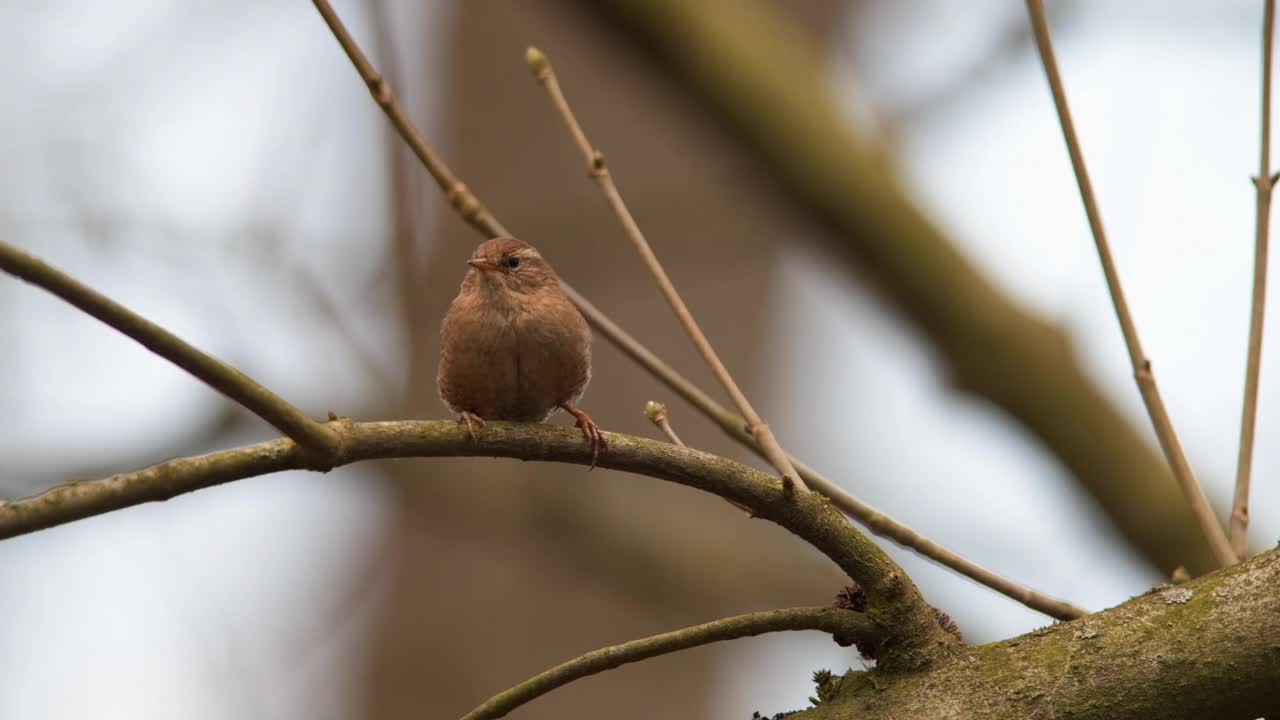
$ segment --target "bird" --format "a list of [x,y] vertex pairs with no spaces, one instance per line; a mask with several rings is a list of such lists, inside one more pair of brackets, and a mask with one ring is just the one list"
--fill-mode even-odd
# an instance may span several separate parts
[[472,254],[458,294],[450,306],[441,325],[441,350],[436,382],[441,399],[475,441],[477,427],[483,427],[486,420],[544,422],[559,408],[572,415],[592,450],[591,468],[595,467],[606,440],[594,421],[577,406],[591,378],[591,333],[584,318],[564,293],[554,270],[532,245],[512,237],[497,237],[480,244]]

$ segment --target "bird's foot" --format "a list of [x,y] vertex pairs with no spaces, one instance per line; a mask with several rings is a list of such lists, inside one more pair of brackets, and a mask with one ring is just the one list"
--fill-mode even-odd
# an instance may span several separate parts
[[459,414],[459,423],[465,426],[472,440],[478,443],[478,438],[476,434],[477,427],[482,428],[486,425],[485,420],[479,416],[469,411],[464,411]]
[[559,405],[562,409],[576,418],[576,425],[582,432],[585,438],[590,442],[592,450],[592,458],[589,469],[590,470],[596,466],[601,448],[607,447],[606,440],[596,424],[585,412],[567,403]]

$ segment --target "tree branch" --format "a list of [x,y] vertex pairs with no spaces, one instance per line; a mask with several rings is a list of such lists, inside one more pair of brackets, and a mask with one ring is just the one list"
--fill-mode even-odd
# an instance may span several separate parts
[[502,717],[518,707],[573,681],[627,664],[712,643],[783,631],[819,630],[833,635],[843,644],[873,642],[875,629],[861,613],[829,607],[803,607],[753,613],[726,618],[589,652],[529,679],[495,696],[463,717],[462,720],[489,720]]
[[1069,108],[1052,46],[1043,0],[1026,0],[1037,47],[1047,77],[1088,220],[1132,365],[1134,376],[1160,445],[1204,536],[1220,565],[1230,565],[1238,559],[1191,469],[1176,434],[1156,382],[1149,358],[1144,354],[1115,266]]
[[[823,496],[813,493],[801,495],[784,491],[776,479],[725,458],[648,439],[608,433],[610,452],[600,458],[597,466],[650,476],[713,493],[750,507],[755,517],[767,519],[789,530],[825,554],[866,591],[869,601],[867,615],[877,628],[882,646],[881,663],[890,667],[911,667],[927,660],[936,648],[955,643],[935,622],[934,614],[908,576],[874,543],[846,521]],[[60,485],[36,496],[0,505],[0,540],[145,502],[166,500],[188,492],[244,478],[295,469],[316,469],[293,440],[280,439],[235,449],[166,461],[145,469],[99,480]],[[453,421],[356,422],[341,419],[326,424],[340,439],[341,450],[332,467],[375,458],[490,456],[587,465],[591,462],[591,449],[576,431],[540,424],[488,422],[473,442],[465,428]]]
[[918,673],[851,672],[841,679],[834,698],[790,720],[886,720],[890,718],[982,718],[986,720],[1157,718],[1164,720],[1239,719],[1275,717],[1280,708],[1280,622],[1280,550],[1274,550],[1182,585],[1160,587],[1119,606],[1071,623],[1056,625],[998,643],[967,647]]
[[314,453],[313,462],[321,464],[338,451],[338,438],[323,424],[316,421],[242,372],[187,343],[175,335],[46,263],[4,242],[0,242],[0,269],[44,289],[131,338],[249,410]]
[[1253,180],[1256,191],[1256,229],[1253,286],[1245,384],[1235,490],[1230,525],[1230,542],[1232,551],[1239,558],[1247,557],[1248,502],[1250,487],[1257,408],[1266,294],[1271,197],[1275,181],[1270,169],[1271,71],[1273,48],[1275,0],[1265,0],[1263,31],[1260,150],[1259,173]]
[[544,54],[536,48],[530,47],[526,55],[527,64],[537,80],[546,90],[585,159],[590,177],[596,182],[622,225],[625,233],[645,263],[675,315],[717,379],[747,422],[747,426],[766,458],[779,472],[785,484],[796,486],[801,493],[809,491],[768,425],[757,413],[720,358],[668,276],[620,194],[605,163],[604,154],[592,147],[566,99],[550,64]]
[[[681,447],[687,447],[677,434],[669,421],[665,405],[655,401],[647,401],[645,408],[646,417],[664,433],[672,444]],[[752,512],[750,508],[730,500],[725,501],[739,510],[751,514]]]
[[[830,497],[837,506],[878,535],[889,538],[943,565],[1034,609],[1059,619],[1068,619],[1085,614],[1083,610],[1023,587],[944,548],[901,523],[855,498],[796,459],[788,456],[805,481]],[[451,204],[473,228],[486,237],[510,234],[465,187],[436,155],[407,117],[391,89],[373,67],[325,0],[313,0],[320,13],[370,89],[374,98],[449,198]],[[719,425],[734,439],[763,457],[768,458],[751,433],[746,431],[746,421],[720,405],[613,321],[562,279],[562,288],[592,326],[625,354]],[[966,339],[966,347],[973,345]]]

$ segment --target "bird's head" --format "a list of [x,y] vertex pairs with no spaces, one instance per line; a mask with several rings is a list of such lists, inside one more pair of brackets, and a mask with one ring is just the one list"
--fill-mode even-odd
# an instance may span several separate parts
[[528,294],[550,287],[558,287],[558,279],[550,266],[531,245],[514,238],[505,237],[492,239],[481,244],[467,262],[471,267],[464,281],[464,288],[469,285],[483,293],[509,293]]

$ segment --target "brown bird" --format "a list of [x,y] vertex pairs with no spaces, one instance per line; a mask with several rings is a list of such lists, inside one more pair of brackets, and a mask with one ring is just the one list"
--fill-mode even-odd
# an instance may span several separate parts
[[593,469],[605,441],[597,426],[585,412],[575,407],[591,377],[591,333],[582,315],[563,293],[554,270],[529,243],[504,236],[484,242],[475,250],[458,294],[445,317],[441,329],[442,346],[437,378],[440,397],[475,439],[477,426],[483,427],[485,420],[543,422],[558,408],[574,416],[586,439],[591,443]]

